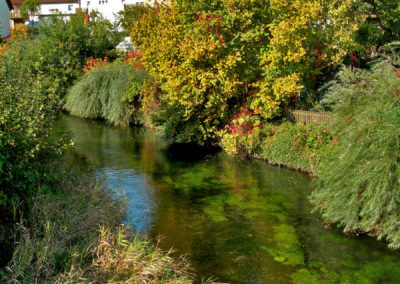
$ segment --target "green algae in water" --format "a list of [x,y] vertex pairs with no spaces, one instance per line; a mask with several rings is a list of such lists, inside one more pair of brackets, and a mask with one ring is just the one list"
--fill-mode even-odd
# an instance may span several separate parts
[[350,270],[346,267],[344,267],[338,271],[335,271],[331,269],[322,262],[314,262],[309,265],[308,268],[302,268],[291,274],[292,281],[296,284],[315,283],[332,283],[349,284],[353,283],[362,284],[387,283],[400,283],[400,262],[393,258],[385,258],[380,261],[368,261],[364,263],[359,263],[359,269],[354,269]]
[[296,231],[294,227],[287,224],[281,224],[272,228],[274,232],[273,238],[274,242],[274,247],[269,247],[266,249],[270,255],[274,257],[274,260],[285,264],[292,265],[304,265],[304,254],[299,240]]
[[302,268],[291,274],[291,278],[294,284],[317,284],[321,283],[321,278],[320,280],[319,275],[305,268]]
[[227,184],[220,178],[215,176],[216,169],[212,167],[207,167],[201,164],[182,168],[177,167],[178,171],[170,175],[164,175],[162,178],[163,182],[167,183],[170,186],[177,190],[189,193],[193,191],[193,190],[197,191],[201,190],[206,192],[210,189],[220,188],[221,190],[227,187]]
[[228,221],[228,219],[225,215],[224,210],[224,202],[225,196],[221,195],[217,195],[219,196],[211,196],[213,197],[202,199],[204,200],[206,204],[203,209],[206,214],[215,222],[221,222]]

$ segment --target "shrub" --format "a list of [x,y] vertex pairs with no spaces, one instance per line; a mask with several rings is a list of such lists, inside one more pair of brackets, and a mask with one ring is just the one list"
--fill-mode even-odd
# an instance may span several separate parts
[[3,206],[11,207],[11,198],[16,198],[23,199],[36,191],[38,186],[43,183],[49,178],[49,163],[48,158],[61,153],[64,146],[57,144],[49,144],[47,140],[56,112],[55,105],[57,101],[52,96],[42,92],[36,78],[28,73],[21,78],[16,75],[12,80],[5,71],[0,64],[0,185],[0,211]]
[[393,248],[400,248],[400,118],[400,72],[389,60],[374,65],[370,71],[346,68],[339,73],[337,79],[330,86],[327,93],[327,98],[336,114],[332,127],[334,136],[339,138],[338,144],[322,161],[317,170],[318,179],[310,201],[321,211],[327,223],[336,223],[347,231],[356,233],[365,232],[389,241],[389,246]]
[[259,115],[246,108],[242,108],[238,113],[234,115],[231,121],[227,125],[223,131],[219,132],[220,138],[221,136],[220,144],[228,154],[237,155],[241,157],[257,156],[260,152],[260,144],[267,134],[264,129],[264,125],[261,122]]
[[133,102],[138,96],[139,89],[147,76],[146,72],[132,69],[129,65],[115,63],[117,64],[110,64],[91,69],[78,83],[71,88],[66,99],[65,108],[73,115],[85,118],[103,118],[108,122],[115,125],[122,124],[126,125],[134,119],[131,117],[136,105],[134,103],[130,104],[123,104],[123,102]]

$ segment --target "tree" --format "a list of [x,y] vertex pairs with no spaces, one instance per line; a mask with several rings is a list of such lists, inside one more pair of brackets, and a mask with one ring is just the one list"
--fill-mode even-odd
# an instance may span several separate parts
[[22,4],[20,8],[21,16],[26,20],[31,20],[33,16],[34,16],[39,12],[40,8],[38,0],[25,0]]
[[331,83],[327,95],[326,100],[335,111],[335,118],[332,128],[332,135],[337,138],[338,142],[320,163],[316,173],[318,177],[311,200],[320,211],[328,224],[336,223],[347,232],[360,233],[366,233],[389,241],[389,246],[396,249],[400,248],[400,169],[399,164],[400,154],[400,69],[393,64],[400,64],[397,57],[397,63],[392,60],[385,61],[374,65],[370,71],[366,70],[347,68],[342,69],[336,80]]
[[[346,60],[356,66],[357,54],[365,53],[373,44],[364,45],[358,40],[361,29],[368,21],[368,14],[371,10],[371,4],[363,0],[273,0],[269,1],[253,0],[236,0],[202,1],[177,0],[168,4],[155,2],[154,6],[141,10],[140,14],[132,24],[131,36],[134,44],[141,49],[145,66],[153,77],[158,80],[164,93],[162,111],[157,114],[158,122],[165,125],[167,134],[181,141],[194,141],[202,143],[216,138],[215,132],[224,127],[231,118],[243,108],[249,108],[264,120],[281,115],[283,107],[296,97],[315,92],[319,83],[330,76]],[[385,15],[391,5],[387,4],[380,14]],[[395,22],[395,16],[385,17],[389,23]]]

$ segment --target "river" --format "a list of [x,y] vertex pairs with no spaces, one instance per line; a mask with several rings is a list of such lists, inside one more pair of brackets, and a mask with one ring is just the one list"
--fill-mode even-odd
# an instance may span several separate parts
[[61,115],[54,128],[54,136],[71,133],[75,140],[75,147],[67,154],[75,167],[92,167],[96,175],[117,193],[123,192],[129,203],[128,223],[140,234],[144,234],[155,241],[161,235],[160,246],[164,249],[174,248],[176,256],[186,254],[197,274],[206,278],[211,277],[221,282],[236,283],[400,283],[400,253],[389,250],[385,243],[368,237],[356,238],[344,234],[336,228],[325,228],[319,214],[311,213],[312,208],[308,200],[312,184],[311,178],[295,171],[274,167],[260,161],[247,161],[230,157],[223,153],[204,155],[201,148],[189,148],[182,145],[172,145],[162,135],[152,130],[135,128],[113,127],[101,122]]

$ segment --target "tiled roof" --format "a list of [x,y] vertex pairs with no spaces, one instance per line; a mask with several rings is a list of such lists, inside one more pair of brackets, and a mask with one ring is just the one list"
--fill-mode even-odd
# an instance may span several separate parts
[[[55,4],[72,3],[78,3],[78,0],[38,0],[39,4]],[[11,0],[11,3],[14,5],[20,5],[25,1],[23,0]]]

